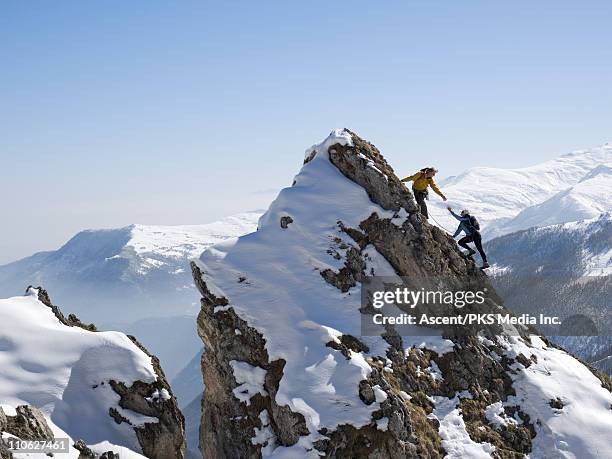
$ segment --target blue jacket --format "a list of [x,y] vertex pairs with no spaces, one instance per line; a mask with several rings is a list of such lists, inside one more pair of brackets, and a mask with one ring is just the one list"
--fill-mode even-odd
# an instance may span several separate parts
[[463,231],[467,235],[465,236],[470,236],[476,232],[475,228],[471,225],[470,218],[469,214],[465,216],[457,215],[451,209],[450,213],[460,222],[458,227],[456,231],[452,237],[454,238],[458,235]]

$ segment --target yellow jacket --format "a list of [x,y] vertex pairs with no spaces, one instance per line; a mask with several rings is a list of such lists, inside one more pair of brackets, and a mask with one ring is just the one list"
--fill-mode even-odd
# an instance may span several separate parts
[[443,198],[445,198],[444,194],[440,190],[437,186],[432,178],[428,178],[420,171],[415,174],[411,176],[405,178],[400,181],[405,182],[412,181],[414,182],[412,186],[413,189],[419,191],[425,191],[429,185],[437,194]]

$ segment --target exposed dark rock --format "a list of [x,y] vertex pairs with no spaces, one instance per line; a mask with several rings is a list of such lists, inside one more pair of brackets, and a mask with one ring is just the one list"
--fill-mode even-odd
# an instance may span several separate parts
[[353,287],[363,278],[365,269],[365,263],[359,249],[352,247],[347,250],[346,255],[345,266],[338,272],[328,269],[325,270],[319,273],[327,282],[333,285],[343,292],[346,292]]
[[[0,459],[12,459],[13,456],[11,452],[5,442],[0,435]],[[7,419],[5,413],[0,406],[0,434],[6,431],[7,425]]]
[[53,440],[54,436],[43,415],[37,408],[27,405],[16,406],[16,416],[6,416],[6,429],[5,431],[23,440]]
[[[347,177],[364,188],[368,193],[371,200],[385,209],[397,211],[403,208],[410,213],[414,213],[418,210],[412,194],[399,179],[375,146],[352,133],[353,146],[334,145],[329,150],[329,156],[332,163]],[[369,168],[369,162],[373,167]]]
[[120,459],[120,457],[119,453],[116,453],[112,451],[106,451],[108,452],[104,452],[100,457],[100,459]]
[[551,407],[552,408],[560,410],[563,409],[564,405],[563,401],[559,398],[554,398],[556,399],[552,399],[548,402]]
[[369,242],[366,234],[356,229],[345,226],[343,222],[339,221],[338,223],[340,230],[348,235],[358,244],[361,249],[365,248]]
[[410,442],[399,441],[391,431],[379,431],[375,425],[371,425],[358,429],[351,425],[342,425],[328,435],[329,439],[315,444],[316,449],[325,454],[325,458],[370,458],[375,459],[402,458],[443,457],[441,456],[420,456],[416,445]]
[[87,446],[83,440],[77,440],[73,445],[73,447],[79,451],[79,458],[77,459],[96,459],[96,454]]
[[[160,459],[183,458],[185,450],[185,438],[184,417],[180,411],[175,397],[171,395],[170,388],[156,358],[152,357],[155,370],[160,372],[156,381],[151,383],[136,381],[129,387],[123,383],[111,380],[110,384],[114,391],[120,395],[119,405],[123,408],[151,417],[156,418],[160,421],[153,423],[146,423],[142,426],[135,426],[134,430],[144,453],[147,457]],[[128,422],[125,418],[113,416],[113,413],[108,413],[117,421]],[[163,397],[162,393],[168,393],[168,398]]]
[[495,446],[496,457],[507,459],[521,459],[530,452],[532,445],[532,439],[535,435],[533,428],[527,423],[520,425],[507,424],[506,426],[494,427],[489,424],[485,416],[485,409],[488,403],[493,403],[493,401],[463,399],[459,405],[466,428],[471,439],[479,443],[487,442]]
[[339,351],[348,359],[350,358],[350,352],[369,352],[369,347],[358,339],[351,335],[343,335],[339,337],[339,342],[333,341],[328,342],[326,345],[331,348],[335,349]]
[[[86,324],[80,321],[77,316],[73,314],[69,314],[68,318],[65,317],[58,306],[57,306],[52,303],[47,291],[43,288],[39,286],[35,288],[38,292],[38,300],[50,308],[59,321],[63,324],[72,327],[77,327],[82,328],[89,331],[95,332],[97,330],[94,324]],[[26,292],[35,287],[32,286],[28,286]]]
[[8,446],[4,440],[4,439],[0,438],[0,459],[13,459],[13,457],[12,453],[8,447]]
[[0,406],[0,432],[2,432],[6,430],[7,424],[7,418],[2,408]]
[[371,405],[375,400],[375,396],[372,387],[368,381],[362,380],[359,384],[359,395],[361,400],[367,405]]
[[280,224],[281,228],[286,229],[288,228],[289,224],[293,223],[293,221],[292,217],[288,216],[282,216],[280,220]]
[[112,407],[110,408],[109,409],[109,416],[112,417],[117,424],[126,423],[131,425],[131,422],[127,418],[120,414],[118,410],[116,408]]

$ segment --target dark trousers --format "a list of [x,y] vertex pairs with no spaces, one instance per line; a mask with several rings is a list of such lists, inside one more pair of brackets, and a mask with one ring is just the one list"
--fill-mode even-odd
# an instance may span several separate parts
[[425,201],[427,198],[428,194],[427,190],[422,191],[416,190],[413,187],[413,192],[415,199],[417,203],[420,207],[420,212],[427,220],[428,218],[428,210],[427,205]]
[[473,241],[475,245],[483,261],[483,262],[487,262],[487,258],[482,246],[482,242],[480,233],[476,231],[472,235],[466,236],[462,238],[458,241],[458,244],[465,249],[473,253],[473,251],[467,244]]

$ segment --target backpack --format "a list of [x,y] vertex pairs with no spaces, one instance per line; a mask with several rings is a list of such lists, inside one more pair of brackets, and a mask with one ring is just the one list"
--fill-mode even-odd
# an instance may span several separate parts
[[471,226],[476,230],[478,231],[480,230],[480,226],[478,221],[475,216],[470,215],[469,221]]

